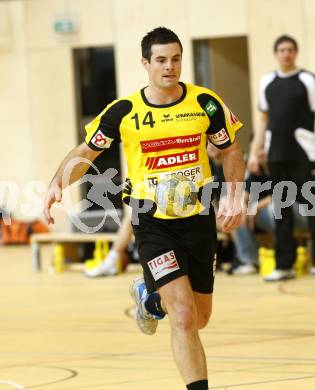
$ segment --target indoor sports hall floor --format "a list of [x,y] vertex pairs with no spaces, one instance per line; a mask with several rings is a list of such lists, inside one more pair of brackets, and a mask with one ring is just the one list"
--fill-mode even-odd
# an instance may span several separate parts
[[[135,266],[122,276],[91,280],[84,278],[80,272],[74,270],[54,275],[48,272],[51,253],[49,246],[44,249],[43,272],[35,273],[31,266],[31,250],[26,247],[0,248],[0,389],[79,390],[83,389],[136,390],[181,390],[185,388],[180,379],[171,356],[167,319],[160,323],[157,334],[150,337],[139,333],[132,319],[133,308],[128,290],[131,281],[140,271]],[[307,276],[291,282],[278,284],[264,284],[258,276],[232,277],[219,273],[216,280],[213,316],[207,328],[201,332],[206,351],[211,389],[278,390],[315,390],[315,277]]]

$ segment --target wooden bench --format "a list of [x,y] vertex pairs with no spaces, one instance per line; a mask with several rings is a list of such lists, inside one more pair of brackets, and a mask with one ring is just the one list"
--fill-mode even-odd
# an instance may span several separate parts
[[47,243],[60,243],[95,242],[99,240],[113,242],[116,238],[117,233],[96,233],[92,234],[78,233],[40,233],[38,234],[31,234],[30,240],[32,251],[32,258],[33,266],[34,270],[39,271],[41,270],[41,266],[40,245]]

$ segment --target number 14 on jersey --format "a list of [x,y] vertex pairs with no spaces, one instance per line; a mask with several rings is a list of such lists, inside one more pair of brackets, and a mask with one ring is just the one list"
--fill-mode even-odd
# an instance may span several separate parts
[[[157,123],[153,120],[153,116],[151,111],[148,111],[145,115],[142,121],[142,125],[148,125],[152,128],[153,128],[155,123]],[[135,125],[137,130],[141,129],[140,128],[139,118],[139,114],[137,112],[131,119],[135,120]],[[140,119],[141,121],[141,118]]]

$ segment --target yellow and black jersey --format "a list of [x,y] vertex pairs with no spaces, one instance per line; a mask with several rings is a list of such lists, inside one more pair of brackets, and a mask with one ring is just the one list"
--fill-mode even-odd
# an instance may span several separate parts
[[[86,127],[86,142],[93,150],[103,150],[109,148],[112,143],[122,142],[128,166],[128,176],[123,194],[123,199],[127,204],[131,198],[142,200],[148,200],[154,203],[155,189],[158,182],[167,175],[174,174],[182,175],[192,180],[199,189],[212,179],[206,147],[208,140],[218,148],[223,149],[231,145],[234,141],[236,131],[241,128],[242,124],[222,101],[219,96],[209,89],[189,84],[180,83],[183,90],[181,98],[171,104],[159,105],[154,105],[147,100],[143,89],[130,96],[116,100],[109,105],[90,123]],[[160,218],[173,218],[161,213],[155,206],[153,216]],[[200,207],[195,209],[192,215],[200,212]]]

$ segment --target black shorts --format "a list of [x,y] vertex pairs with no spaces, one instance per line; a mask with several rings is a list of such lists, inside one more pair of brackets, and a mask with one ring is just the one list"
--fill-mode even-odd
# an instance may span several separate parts
[[217,246],[217,237],[214,210],[211,207],[209,215],[196,215],[191,217],[168,220],[155,218],[147,214],[139,214],[139,224],[133,226],[136,243],[138,247],[141,264],[143,268],[145,282],[149,292],[156,290],[160,287],[184,275],[188,275],[193,291],[207,294],[213,292],[214,277],[215,271],[215,261]]

